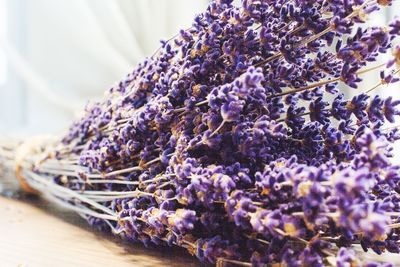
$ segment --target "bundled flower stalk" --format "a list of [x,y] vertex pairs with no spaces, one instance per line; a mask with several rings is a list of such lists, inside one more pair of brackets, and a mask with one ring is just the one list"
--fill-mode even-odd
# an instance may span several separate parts
[[[133,242],[139,241],[147,245],[184,247],[204,263],[250,266],[391,266],[390,263],[368,263],[351,248],[361,245],[364,251],[400,253],[400,168],[390,160],[393,143],[400,138],[395,122],[400,101],[377,95],[377,88],[399,81],[400,63],[400,48],[393,45],[400,32],[400,20],[395,20],[386,27],[366,26],[365,22],[369,14],[391,6],[391,0],[243,0],[240,6],[233,5],[230,0],[219,0],[211,3],[205,12],[196,17],[192,27],[182,31],[172,39],[161,43],[162,47],[107,93],[104,101],[89,105],[81,119],[74,123],[61,142],[27,142],[17,152],[17,174],[29,190],[39,192],[84,216],[91,225],[113,233]],[[380,75],[379,84],[360,86],[363,76]],[[380,55],[391,54],[390,60],[382,64],[373,63]],[[354,97],[346,97],[345,90],[357,89]]]

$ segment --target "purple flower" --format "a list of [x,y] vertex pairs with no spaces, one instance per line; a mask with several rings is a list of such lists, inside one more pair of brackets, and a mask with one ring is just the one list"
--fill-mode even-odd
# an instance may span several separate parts
[[400,100],[397,100],[393,101],[391,96],[384,100],[383,112],[385,117],[389,122],[393,123],[395,122],[395,118],[394,117],[400,114],[400,112],[397,108],[397,107],[400,103]]
[[213,187],[222,192],[224,196],[223,199],[226,199],[227,194],[228,194],[234,189],[236,185],[234,181],[227,175],[222,174],[220,173],[216,173],[211,177],[214,181]]
[[367,115],[366,109],[367,109],[368,104],[369,96],[365,94],[360,94],[355,96],[354,96],[350,102],[348,102],[346,107],[348,111],[350,111],[352,113],[361,121],[365,120],[365,118]]
[[334,118],[338,120],[346,120],[350,119],[351,114],[352,110],[349,110],[348,102],[345,100],[344,99],[344,95],[342,94],[338,94],[332,103],[331,113]]
[[189,231],[193,229],[195,223],[198,219],[196,216],[196,212],[192,210],[178,209],[177,208],[176,212],[168,215],[168,224],[178,231],[181,232],[185,232]]
[[359,138],[357,138],[357,144],[362,152],[359,156],[359,160],[368,164],[369,164],[369,168],[382,168],[390,166],[390,162],[387,156],[388,152],[388,142],[384,136],[377,137],[371,130],[368,129],[363,132],[359,133]]
[[229,122],[234,121],[238,121],[239,119],[240,114],[243,108],[243,104],[242,101],[237,101],[233,100],[223,104],[221,107],[221,115],[223,119],[223,121]]
[[341,247],[343,248],[340,248],[337,255],[336,262],[337,267],[357,266],[361,266],[361,261],[357,258],[355,252],[352,250],[347,248]]
[[[400,19],[397,18],[393,20],[389,25],[390,28],[389,33],[393,35],[400,35]],[[387,1],[390,2],[392,1]]]
[[354,204],[348,208],[348,212],[345,212],[339,219],[339,224],[348,228],[354,232],[352,233],[362,232],[364,237],[373,240],[377,240],[381,241],[386,239],[388,230],[387,226],[389,223],[389,217],[380,212],[374,211],[371,205],[358,204]]
[[330,105],[328,103],[324,101],[323,101],[321,97],[320,97],[315,100],[311,102],[309,107],[310,113],[310,117],[311,121],[317,121],[323,124],[330,122],[328,118],[330,114],[328,109],[325,108]]
[[[267,212],[269,211],[264,210],[260,210],[253,213],[250,216],[250,223],[252,227],[253,230],[261,234],[266,235],[271,234],[277,236],[281,234],[275,230],[278,229],[282,222],[282,216],[279,211]],[[292,227],[293,226],[288,224],[287,227],[288,230],[293,230],[292,234],[295,235],[297,234],[297,229],[293,229]]]
[[367,109],[367,111],[368,117],[371,122],[383,121],[384,120],[384,116],[383,111],[382,113],[384,103],[383,99],[378,96],[375,96],[371,101]]
[[306,229],[303,221],[299,218],[284,215],[282,218],[283,230],[287,235],[294,237],[304,238],[306,233]]

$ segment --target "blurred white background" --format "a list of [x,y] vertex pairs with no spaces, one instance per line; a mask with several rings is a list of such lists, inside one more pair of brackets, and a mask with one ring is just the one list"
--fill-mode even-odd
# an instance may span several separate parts
[[[95,100],[102,97],[103,92],[133,69],[135,65],[145,57],[151,55],[159,46],[159,39],[167,39],[177,33],[179,29],[189,27],[195,14],[202,12],[206,7],[208,0],[43,0],[0,0],[0,135],[27,135],[47,133],[62,133],[82,109],[88,100]],[[371,17],[372,24],[386,25],[400,8],[400,4],[398,0],[391,12],[385,11]],[[376,84],[376,78],[366,78],[365,85]],[[388,92],[388,88],[383,87],[380,92]]]
[[26,135],[46,133],[59,133],[66,129],[80,110],[81,111],[88,100],[99,99],[113,83],[125,77],[144,57],[152,54],[159,46],[159,39],[167,39],[177,33],[182,28],[190,27],[193,17],[205,9],[208,1],[204,0],[189,1],[185,0],[10,0],[0,0],[0,134],[10,134]]

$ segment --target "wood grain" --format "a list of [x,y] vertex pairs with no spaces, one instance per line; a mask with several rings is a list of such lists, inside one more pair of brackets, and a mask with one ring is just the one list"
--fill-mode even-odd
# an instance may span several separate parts
[[[201,266],[196,260],[183,251],[178,249],[148,249],[138,244],[127,244],[116,238],[91,229],[82,218],[74,213],[61,209],[42,199],[38,198],[19,200],[5,198],[0,196],[0,267],[76,267],[91,267],[108,266],[128,267],[171,266],[181,267]],[[396,266],[400,266],[400,255],[388,253],[378,256],[373,253],[360,253],[365,260],[370,260],[390,262]]]
[[144,266],[198,266],[198,262],[183,251],[176,249],[147,249],[138,244],[125,244],[118,239],[91,229],[82,218],[75,214],[58,208],[41,199],[31,199],[27,201],[21,201],[0,197],[0,267],[59,267],[80,266],[84,267],[115,266],[121,267]]

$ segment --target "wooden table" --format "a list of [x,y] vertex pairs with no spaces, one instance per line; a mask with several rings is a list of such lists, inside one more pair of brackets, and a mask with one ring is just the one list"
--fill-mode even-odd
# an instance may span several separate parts
[[[81,267],[118,266],[116,267],[167,266],[181,267],[201,266],[196,260],[183,251],[178,249],[148,249],[138,244],[127,244],[116,238],[91,229],[82,218],[74,213],[61,209],[39,198],[20,200],[5,198],[0,196],[0,267],[73,267],[77,266]],[[379,260],[393,263],[396,266],[400,266],[400,255],[386,253],[378,257],[373,253],[361,254],[369,260]]]
[[138,244],[126,244],[115,238],[91,229],[82,218],[75,214],[58,208],[39,198],[31,199],[22,201],[0,197],[0,267],[59,267],[76,266],[83,267],[116,266],[120,267],[145,266],[199,266],[198,262],[183,251],[176,249],[148,249]]

